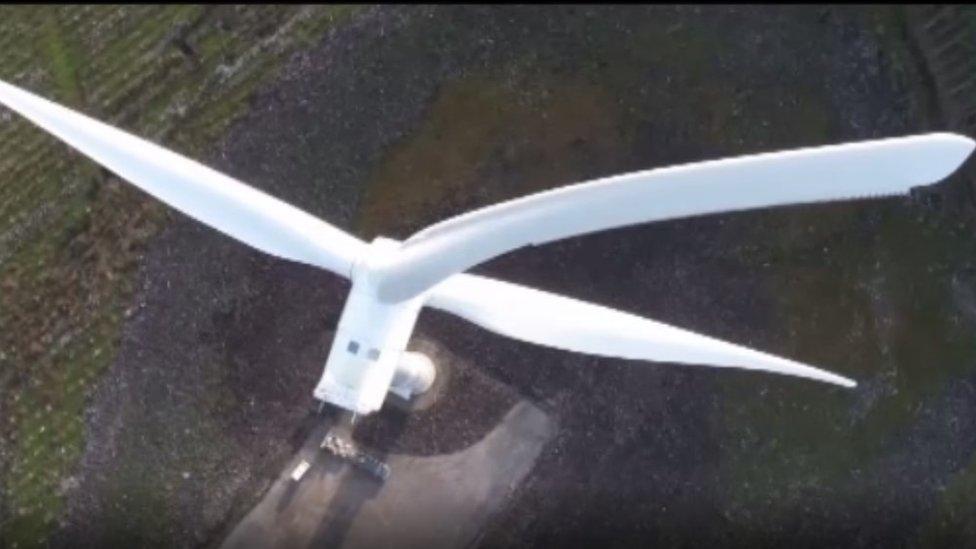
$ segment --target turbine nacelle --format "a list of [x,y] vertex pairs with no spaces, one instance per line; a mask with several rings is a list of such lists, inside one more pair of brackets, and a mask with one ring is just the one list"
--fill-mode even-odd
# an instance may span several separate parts
[[394,240],[378,237],[362,249],[362,254],[354,263],[351,275],[352,286],[341,316],[323,374],[313,393],[316,398],[359,414],[367,414],[379,410],[396,377],[398,382],[395,391],[406,399],[430,386],[433,380],[433,368],[426,369],[423,361],[406,354],[406,347],[427,294],[421,294],[399,302],[384,302],[378,297],[374,266],[388,260],[399,251],[400,243]]

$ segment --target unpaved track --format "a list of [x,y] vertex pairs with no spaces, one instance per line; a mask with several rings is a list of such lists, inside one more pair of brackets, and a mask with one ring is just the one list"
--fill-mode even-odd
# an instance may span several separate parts
[[[389,455],[383,460],[390,466],[391,477],[383,484],[318,449],[318,444],[328,430],[328,424],[314,431],[306,444],[259,503],[241,522],[221,545],[222,549],[247,549],[267,547],[340,547],[349,549],[383,547],[462,547],[470,545],[482,530],[484,525],[531,469],[542,447],[552,434],[555,426],[545,413],[523,400],[514,406],[502,419],[498,426],[477,443],[456,453],[428,456]],[[301,458],[313,465],[297,484],[290,474]]]

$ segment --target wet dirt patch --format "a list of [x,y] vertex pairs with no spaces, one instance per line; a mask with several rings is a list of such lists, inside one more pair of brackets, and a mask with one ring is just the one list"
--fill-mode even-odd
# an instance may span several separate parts
[[389,151],[370,179],[357,216],[356,228],[362,235],[398,234],[420,226],[420,222],[443,212],[461,211],[485,202],[486,195],[493,200],[557,186],[595,167],[620,161],[628,128],[617,106],[598,84],[557,78],[525,81],[507,80],[505,70],[495,74],[471,74],[443,85],[426,114],[423,126]]

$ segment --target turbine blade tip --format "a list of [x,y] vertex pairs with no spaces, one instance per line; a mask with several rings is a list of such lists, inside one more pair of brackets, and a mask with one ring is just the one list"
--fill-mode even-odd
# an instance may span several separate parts
[[960,164],[970,155],[976,146],[976,141],[969,137],[961,134],[949,132],[941,132],[934,135],[940,138],[953,147],[960,153]]
[[841,386],[850,389],[856,388],[858,383],[853,380],[848,378],[841,378],[837,383]]

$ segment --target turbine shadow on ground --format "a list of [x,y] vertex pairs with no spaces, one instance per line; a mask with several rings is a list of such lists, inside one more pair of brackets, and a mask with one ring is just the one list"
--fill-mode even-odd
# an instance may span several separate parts
[[[344,542],[355,519],[358,515],[363,505],[377,496],[383,488],[383,483],[375,479],[368,479],[366,483],[362,482],[363,473],[358,471],[356,476],[348,475],[341,482],[326,511],[326,517],[313,534],[310,545],[314,547],[341,547]],[[400,438],[406,424],[406,415],[396,412],[392,422],[393,430],[387,434],[393,442]],[[334,459],[327,459],[322,470],[322,474],[337,474],[343,466]],[[381,450],[373,454],[376,459],[386,462],[390,452]]]

